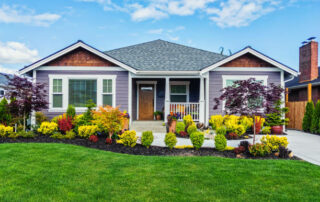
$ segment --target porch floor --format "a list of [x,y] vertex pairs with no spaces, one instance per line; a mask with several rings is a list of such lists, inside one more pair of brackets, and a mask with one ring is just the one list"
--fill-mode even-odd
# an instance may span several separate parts
[[164,121],[158,121],[154,120],[156,121],[132,121],[131,130],[135,130],[137,132],[152,131],[154,133],[166,133],[166,126],[163,125]]

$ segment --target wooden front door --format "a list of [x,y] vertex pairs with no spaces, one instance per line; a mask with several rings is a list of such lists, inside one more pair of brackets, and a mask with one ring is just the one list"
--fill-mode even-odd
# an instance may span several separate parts
[[139,120],[153,120],[154,114],[153,115],[154,109],[154,85],[146,84],[141,84],[139,87]]

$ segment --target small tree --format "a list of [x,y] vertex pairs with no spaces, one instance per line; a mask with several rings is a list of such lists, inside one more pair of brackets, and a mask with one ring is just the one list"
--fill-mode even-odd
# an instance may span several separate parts
[[11,116],[8,103],[6,99],[7,98],[3,98],[0,103],[0,123],[4,125],[9,125],[11,121]]
[[316,104],[315,109],[312,116],[311,129],[309,130],[313,133],[318,133],[319,129],[320,112],[320,101],[318,100]]
[[252,117],[254,121],[253,126],[254,126],[253,130],[254,132],[253,145],[255,142],[255,116],[265,116],[265,114],[272,113],[276,111],[275,107],[275,103],[279,100],[281,100],[282,94],[284,91],[284,89],[272,83],[268,86],[264,86],[261,82],[257,81],[253,78],[246,80],[239,80],[234,82],[232,86],[224,87],[226,88],[221,89],[222,95],[218,98],[214,98],[215,104],[214,109],[217,109],[221,101],[225,101],[225,114],[236,114],[248,116]]
[[307,132],[310,132],[312,120],[312,118],[314,111],[314,103],[311,101],[309,101],[306,106],[306,108],[304,116],[302,125],[302,129]]
[[73,120],[76,114],[75,107],[72,105],[68,105],[67,112],[66,113],[68,118],[71,118]]
[[48,103],[46,99],[47,93],[45,89],[45,83],[34,83],[27,78],[21,77],[15,75],[12,77],[7,76],[8,84],[5,88],[7,92],[5,96],[11,100],[9,105],[10,111],[14,117],[19,120],[23,120],[24,131],[26,128],[26,119],[30,116],[32,111],[40,111],[48,107]]

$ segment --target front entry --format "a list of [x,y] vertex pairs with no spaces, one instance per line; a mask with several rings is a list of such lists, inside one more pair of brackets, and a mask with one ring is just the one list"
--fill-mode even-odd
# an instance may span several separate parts
[[139,120],[153,120],[154,114],[153,115],[154,111],[154,85],[150,84],[140,84],[139,87]]

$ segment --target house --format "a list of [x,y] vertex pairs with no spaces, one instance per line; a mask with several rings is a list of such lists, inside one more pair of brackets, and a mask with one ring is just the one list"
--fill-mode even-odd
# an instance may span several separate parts
[[8,80],[6,76],[11,76],[9,75],[4,73],[0,73],[0,100],[5,94],[5,86],[9,85],[8,84]]
[[193,120],[208,124],[209,116],[223,113],[221,105],[217,110],[213,110],[214,98],[219,96],[221,89],[236,80],[254,78],[261,81],[265,84],[275,83],[284,87],[287,79],[297,75],[296,71],[250,47],[246,47],[232,55],[228,56],[161,40],[157,40],[103,52],[81,41],[77,42],[42,59],[21,69],[20,74],[31,76],[38,82],[48,83],[48,93],[49,109],[44,112],[49,118],[65,112],[68,104],[74,105],[77,112],[84,112],[87,99],[91,99],[98,105],[104,105],[119,106],[121,110],[127,110],[131,116],[131,120],[154,120],[153,111],[164,111],[165,118],[171,112],[179,112],[183,116],[191,113]]
[[297,77],[286,83],[286,87],[288,90],[288,102],[301,101],[307,101],[312,99],[315,104],[320,98],[320,81],[319,72],[320,74],[318,63],[318,42],[312,40],[308,40],[310,41],[304,43],[299,49],[299,69],[300,75]]

